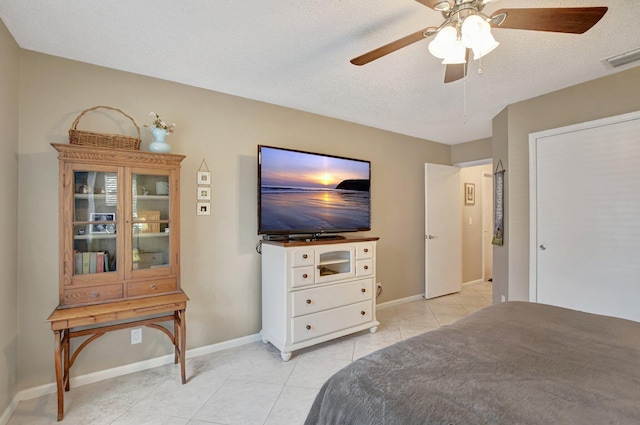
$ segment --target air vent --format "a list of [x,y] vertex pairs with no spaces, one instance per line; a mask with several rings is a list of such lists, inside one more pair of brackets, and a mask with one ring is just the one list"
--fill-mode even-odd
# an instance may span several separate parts
[[607,58],[600,60],[607,68],[616,68],[630,63],[636,61],[640,60],[640,48]]

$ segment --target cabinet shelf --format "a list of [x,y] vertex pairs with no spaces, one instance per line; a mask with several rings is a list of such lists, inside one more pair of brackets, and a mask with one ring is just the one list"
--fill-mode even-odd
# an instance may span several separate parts
[[[106,199],[107,196],[112,197],[116,197],[118,193],[108,194],[87,194],[81,193],[83,194],[74,194],[75,200],[87,200],[91,199],[98,200]],[[156,200],[169,201],[169,195],[137,195],[136,200]]]
[[325,260],[321,260],[318,264],[322,266],[323,265],[329,265],[336,264],[349,263],[351,259],[347,258],[341,258],[339,259],[333,259]]
[[[108,234],[96,233],[92,233],[94,234],[74,235],[74,239],[79,240],[102,239],[115,239],[117,235],[114,233]],[[155,232],[151,233],[133,233],[133,236],[137,238],[165,237],[167,237],[171,234],[167,232]]]

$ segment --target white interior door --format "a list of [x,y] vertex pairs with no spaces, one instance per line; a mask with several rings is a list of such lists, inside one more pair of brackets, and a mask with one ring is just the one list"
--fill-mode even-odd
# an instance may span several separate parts
[[434,164],[425,164],[425,266],[425,298],[432,298],[461,291],[462,273],[462,233],[460,172],[457,167]]
[[485,173],[483,176],[483,207],[482,217],[483,221],[482,226],[483,236],[483,279],[485,282],[492,278],[493,274],[493,247],[492,243],[493,233],[493,186],[494,182],[492,173]]
[[640,321],[638,302],[640,298],[640,227],[639,223],[640,203],[640,136],[640,113],[594,122],[531,135],[532,176],[531,205],[531,300],[589,312]]

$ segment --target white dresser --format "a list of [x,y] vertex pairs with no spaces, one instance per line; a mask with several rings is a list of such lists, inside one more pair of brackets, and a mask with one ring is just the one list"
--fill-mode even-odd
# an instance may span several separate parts
[[279,349],[283,360],[288,362],[293,351],[366,329],[373,333],[377,330],[375,290],[376,286],[376,243],[379,238],[361,238],[309,242],[287,241],[262,241],[262,341],[273,345]]

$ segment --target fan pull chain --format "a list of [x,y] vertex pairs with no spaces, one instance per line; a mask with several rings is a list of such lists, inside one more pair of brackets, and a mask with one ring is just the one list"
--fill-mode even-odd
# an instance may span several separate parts
[[483,74],[482,64],[482,60],[480,57],[478,60],[479,65],[477,73],[479,74]]

